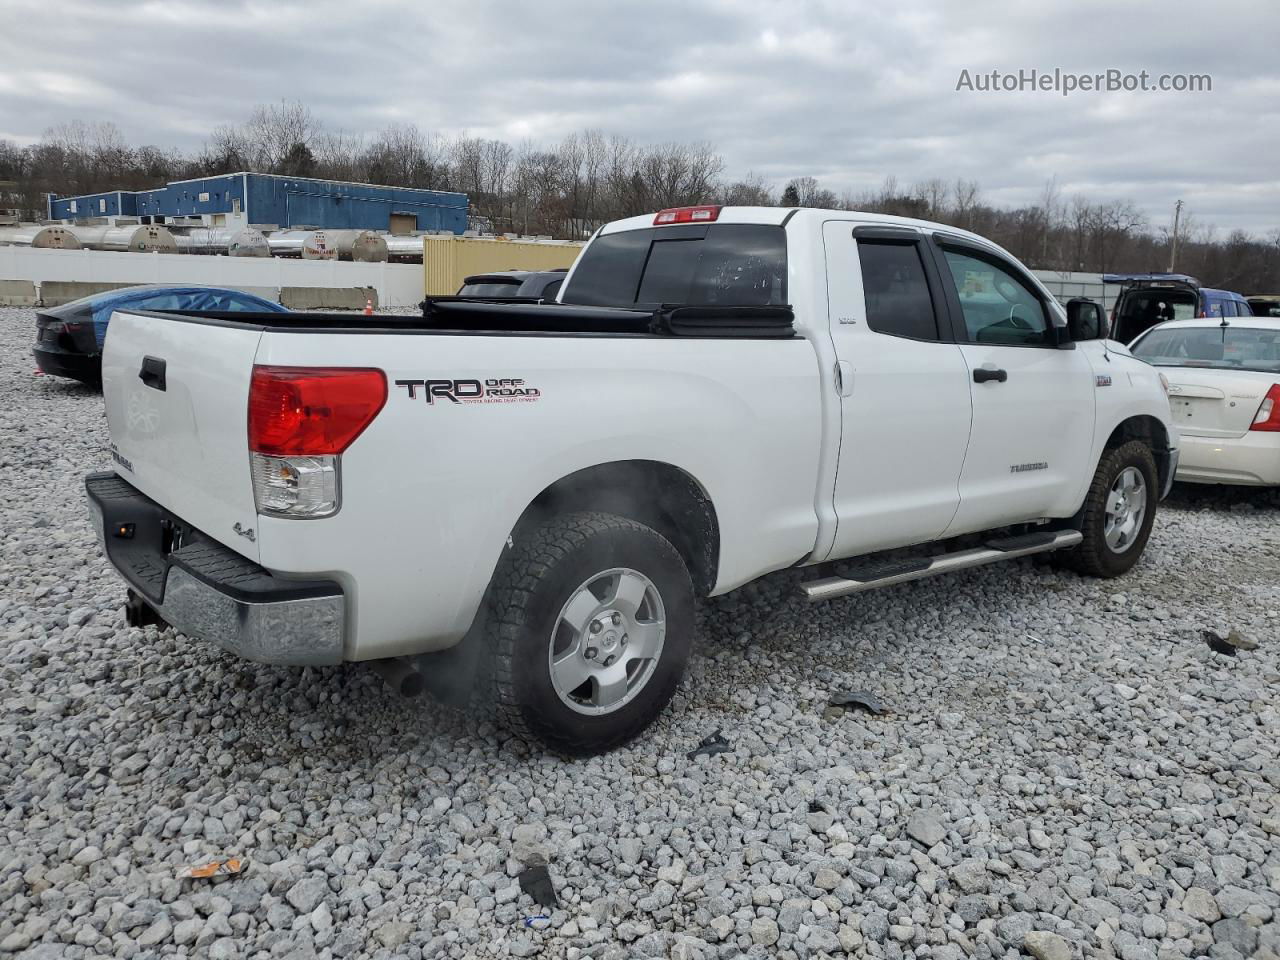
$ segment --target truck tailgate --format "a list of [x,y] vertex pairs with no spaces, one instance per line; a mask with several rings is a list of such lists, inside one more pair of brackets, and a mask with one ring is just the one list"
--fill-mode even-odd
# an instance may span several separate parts
[[116,312],[112,318],[102,357],[103,389],[114,463],[117,471],[135,487],[192,526],[257,562],[256,515],[247,438],[247,411],[250,382],[261,330],[251,327],[240,327],[144,313]]

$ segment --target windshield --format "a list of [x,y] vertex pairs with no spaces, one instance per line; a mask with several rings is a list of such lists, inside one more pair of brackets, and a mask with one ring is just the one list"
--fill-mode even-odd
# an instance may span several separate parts
[[1265,372],[1280,372],[1280,330],[1250,328],[1235,326],[1221,326],[1155,330],[1131,347],[1133,355],[1157,366],[1197,367]]
[[658,305],[737,306],[787,305],[786,280],[787,261],[785,232],[781,226],[753,224],[713,224],[706,226],[675,227],[633,230],[599,236],[587,247],[562,295],[561,302],[602,306]]

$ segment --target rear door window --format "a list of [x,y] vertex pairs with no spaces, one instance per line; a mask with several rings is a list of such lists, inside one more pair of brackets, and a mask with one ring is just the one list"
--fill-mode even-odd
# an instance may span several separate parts
[[1237,316],[1245,317],[1254,315],[1251,308],[1247,301],[1241,300],[1237,300],[1235,303]]
[[785,231],[779,226],[752,224],[713,224],[627,231],[597,237],[582,256],[562,294],[562,302],[603,306],[659,305],[738,306],[787,305],[787,264]]
[[899,242],[879,240],[858,240],[858,253],[861,269],[868,327],[875,332],[918,340],[938,340],[939,336],[935,312],[917,242]]
[[1213,317],[1220,317],[1224,316],[1223,306],[1223,302],[1215,298],[1207,298],[1207,315]]

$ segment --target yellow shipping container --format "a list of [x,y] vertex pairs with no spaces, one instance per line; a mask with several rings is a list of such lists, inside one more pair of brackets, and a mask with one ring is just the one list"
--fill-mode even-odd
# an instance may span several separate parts
[[571,267],[584,244],[576,241],[537,241],[484,237],[466,237],[439,235],[423,236],[425,287],[426,296],[455,295],[467,276],[510,270],[548,270]]

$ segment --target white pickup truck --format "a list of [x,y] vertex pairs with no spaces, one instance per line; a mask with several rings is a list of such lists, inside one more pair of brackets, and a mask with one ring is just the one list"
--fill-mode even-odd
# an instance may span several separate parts
[[594,235],[553,304],[428,301],[424,317],[116,312],[104,349],[103,376],[114,471],[87,478],[88,498],[109,559],[128,582],[130,623],[161,622],[256,661],[309,665],[371,660],[402,690],[486,691],[514,729],[566,752],[600,752],[637,735],[669,701],[690,655],[696,598],[724,593],[782,567],[814,568],[802,592],[814,601],[1049,550],[1090,575],[1117,576],[1137,562],[1177,463],[1177,438],[1159,373],[1110,342],[1096,304],[1073,301],[1066,312],[1020,263],[983,238],[926,221],[813,209],[690,207],[610,223]]

